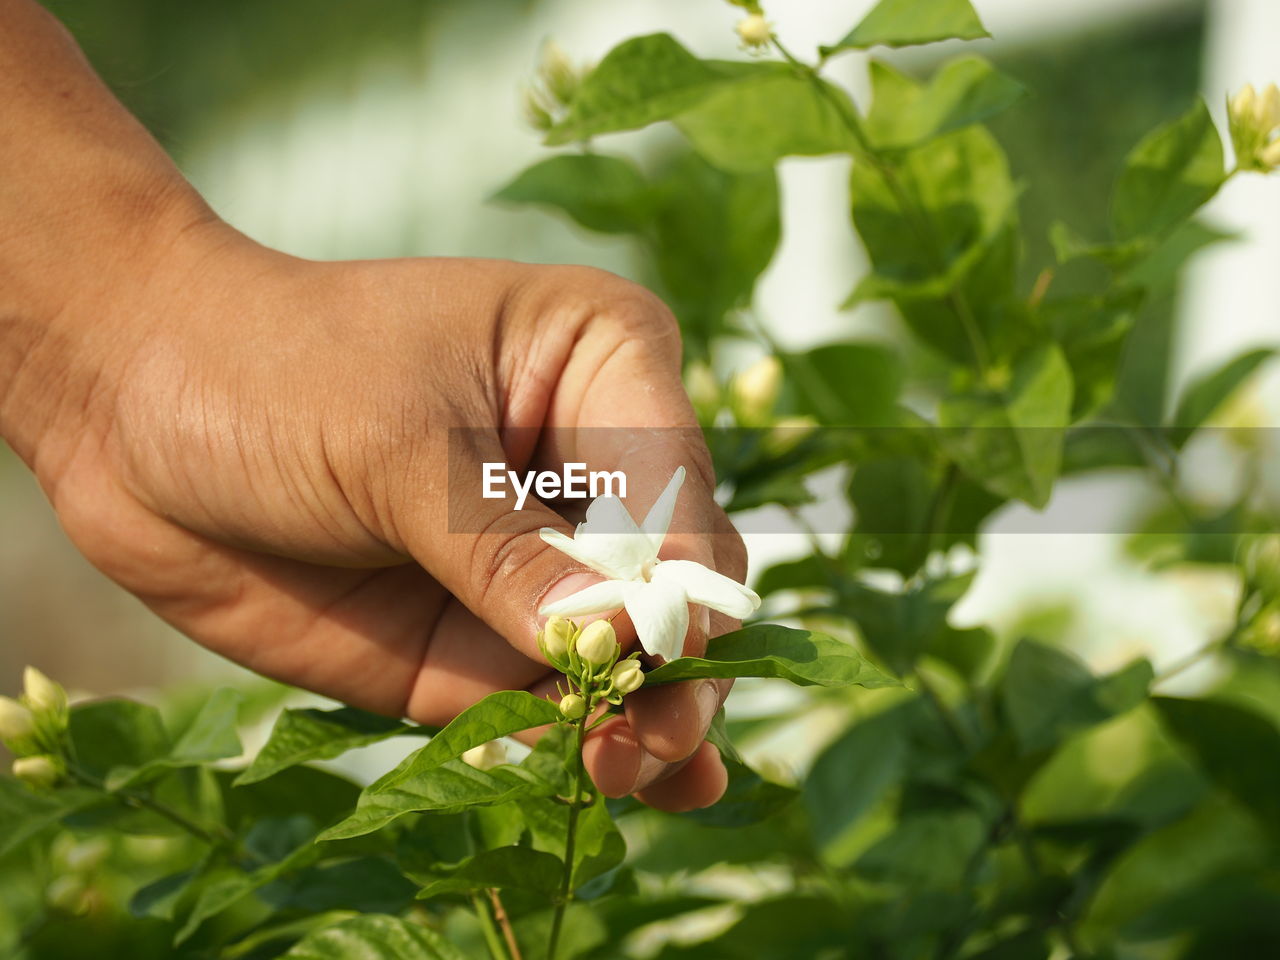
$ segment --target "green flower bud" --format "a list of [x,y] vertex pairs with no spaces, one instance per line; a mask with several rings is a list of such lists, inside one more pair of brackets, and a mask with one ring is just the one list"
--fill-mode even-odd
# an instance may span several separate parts
[[616,692],[624,696],[640,688],[644,682],[644,674],[638,661],[631,659],[618,662],[614,667],[611,676],[613,685]]
[[24,692],[27,705],[35,712],[42,713],[46,712],[60,714],[66,710],[68,704],[65,690],[34,667],[27,666],[24,673]]
[[614,629],[608,621],[598,620],[584,628],[575,645],[576,652],[581,659],[591,666],[601,666],[612,662],[616,657],[619,649]]
[[461,759],[472,767],[481,770],[487,770],[500,765],[507,761],[506,749],[500,741],[493,740],[467,750],[462,754]]
[[568,650],[568,646],[576,631],[575,625],[570,621],[558,616],[550,616],[541,634],[543,654],[554,666],[564,662]]
[[29,709],[11,698],[0,696],[0,739],[8,743],[31,736],[35,731],[35,718]]
[[752,426],[762,424],[770,418],[777,400],[782,379],[782,365],[776,357],[766,356],[737,375],[733,382],[733,392],[736,410],[740,421],[745,425]]
[[34,787],[47,788],[56,784],[60,775],[58,768],[53,759],[47,756],[39,755],[19,758],[14,761],[12,767],[12,772],[15,777]]
[[582,696],[574,693],[570,693],[561,699],[559,706],[561,712],[566,719],[573,721],[582,718],[586,712],[586,702]]

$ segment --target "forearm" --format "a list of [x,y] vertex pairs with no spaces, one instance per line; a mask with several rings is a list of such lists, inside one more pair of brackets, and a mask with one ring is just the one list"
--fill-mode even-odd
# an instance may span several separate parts
[[172,255],[175,238],[212,216],[158,145],[100,82],[60,23],[31,0],[0,0],[0,247],[0,434],[31,464],[42,436],[74,420],[86,407],[96,384],[98,359],[119,343],[121,324],[161,258]]

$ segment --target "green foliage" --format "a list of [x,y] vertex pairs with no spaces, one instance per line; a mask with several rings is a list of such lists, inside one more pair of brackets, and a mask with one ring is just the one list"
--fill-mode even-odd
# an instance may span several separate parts
[[[516,690],[490,694],[438,731],[346,708],[283,710],[259,754],[239,770],[238,695],[221,690],[178,726],[153,707],[119,699],[76,705],[61,749],[67,775],[51,789],[0,777],[0,948],[26,960],[67,957],[92,939],[103,957],[512,959],[511,939],[525,957],[802,958],[882,957],[886,960],[1268,956],[1280,949],[1280,730],[1272,703],[1280,686],[1277,554],[1241,535],[1276,527],[1265,499],[1244,488],[1229,505],[1200,503],[1178,474],[1179,452],[1234,399],[1273,351],[1253,350],[1201,375],[1166,409],[1172,299],[1182,267],[1219,234],[1192,219],[1227,179],[1220,139],[1202,103],[1142,139],[1118,169],[1106,239],[1098,220],[1060,209],[1047,238],[1024,235],[1022,179],[1037,180],[1041,164],[1013,164],[985,125],[1025,97],[1024,86],[976,55],[947,61],[920,78],[873,59],[869,102],[861,105],[820,70],[835,52],[987,36],[968,0],[883,0],[811,65],[774,43],[780,59],[704,60],[665,33],[624,40],[572,89],[547,144],[573,146],[517,175],[494,199],[553,210],[583,229],[628,239],[641,255],[641,275],[676,311],[691,359],[721,370],[746,340],[777,358],[782,386],[748,403],[737,380],[716,383],[695,401],[732,512],[772,505],[792,511],[812,500],[810,475],[838,465],[852,518],[843,538],[763,571],[754,582],[773,618],[710,640],[705,652],[649,669],[646,687],[710,677],[803,687],[745,718],[731,701],[707,733],[727,771],[726,794],[711,807],[668,815],[599,795],[580,761],[588,720],[567,721],[554,701]],[[1157,673],[1145,658],[1102,673],[1062,646],[1039,619],[1012,635],[955,617],[983,559],[968,556],[989,518],[1012,503],[1043,509],[1067,476],[1105,467],[1146,480],[1168,565],[1192,561],[1238,575],[1236,622],[1202,643],[1222,668],[1214,696],[1170,698],[1167,683],[1193,660]],[[779,161],[828,154],[850,157],[850,221],[870,264],[846,305],[885,301],[875,333],[784,351],[764,332],[789,318],[755,318],[752,293],[780,244]],[[313,764],[406,735],[430,739],[366,787]],[[43,899],[62,848],[97,838],[108,846],[99,867],[57,867],[89,893],[87,916]],[[596,151],[596,138],[664,122],[682,145],[635,159]],[[526,758],[490,767],[467,752],[501,737],[540,735]],[[723,893],[740,880],[756,885],[750,904]]]

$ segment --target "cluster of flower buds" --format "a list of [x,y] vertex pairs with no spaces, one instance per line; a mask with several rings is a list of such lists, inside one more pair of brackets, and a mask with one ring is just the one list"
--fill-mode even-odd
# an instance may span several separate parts
[[765,48],[769,44],[772,34],[772,27],[766,20],[759,0],[727,0],[732,5],[743,9],[749,14],[736,25],[736,31],[746,48],[751,49]]
[[636,652],[619,660],[621,650],[613,626],[605,620],[595,621],[580,629],[573,621],[552,615],[537,636],[537,643],[544,657],[566,677],[567,685],[558,685],[561,712],[567,720],[576,721],[587,715],[603,700],[615,705],[620,704],[624,696],[640,688],[645,680]]
[[1272,82],[1259,93],[1250,85],[1246,85],[1228,101],[1229,129],[1239,169],[1268,173],[1280,167],[1280,88]]
[[65,753],[69,714],[68,700],[64,689],[33,667],[27,667],[24,676],[24,691],[18,699],[0,696],[0,739],[16,757],[12,766],[14,776],[34,787],[48,788],[54,786],[65,774]]
[[532,82],[524,91],[524,109],[527,123],[536,130],[545,132],[557,124],[568,110],[587,71],[574,66],[560,47],[552,40],[547,40],[543,46],[539,65]]

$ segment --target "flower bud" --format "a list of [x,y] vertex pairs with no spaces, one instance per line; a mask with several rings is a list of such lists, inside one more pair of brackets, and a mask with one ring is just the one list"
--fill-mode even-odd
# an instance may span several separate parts
[[733,381],[733,390],[737,411],[741,420],[748,425],[759,424],[766,420],[772,412],[777,400],[782,378],[782,365],[775,356],[766,356],[739,374]]
[[61,713],[67,709],[67,696],[63,688],[32,666],[27,666],[24,673],[24,692],[27,705],[35,712]]
[[35,722],[34,717],[29,709],[11,698],[0,696],[0,740],[11,742],[31,736],[35,731]]
[[591,666],[599,666],[610,663],[617,657],[618,645],[614,629],[608,621],[598,620],[585,627],[577,640],[575,648],[579,657]]
[[577,72],[561,47],[555,41],[548,39],[543,46],[539,73],[547,91],[560,106],[568,106],[577,92],[580,80]]
[[1259,154],[1259,159],[1263,165],[1269,168],[1274,168],[1280,166],[1280,140],[1276,140],[1261,150]]
[[611,676],[614,689],[617,693],[624,695],[631,693],[640,688],[644,682],[644,674],[638,661],[630,659],[618,662],[613,668]]
[[685,389],[696,411],[708,418],[716,411],[720,404],[720,386],[712,369],[707,365],[699,361],[692,361],[686,369],[684,375]]
[[506,748],[499,740],[493,740],[472,748],[464,752],[461,757],[464,762],[479,770],[488,770],[507,762]]
[[1256,93],[1252,84],[1247,83],[1229,100],[1228,109],[1229,117],[1238,122],[1252,123],[1255,112],[1255,105],[1257,101]]
[[1257,97],[1253,106],[1254,120],[1259,129],[1268,133],[1280,125],[1280,89],[1274,82],[1269,84]]
[[59,778],[59,771],[53,760],[49,756],[39,755],[19,758],[14,761],[12,767],[12,772],[15,777],[32,786],[45,788],[53,786]]
[[566,719],[573,721],[582,718],[586,712],[586,703],[583,697],[578,694],[570,693],[561,699],[559,706],[561,712]]
[[569,643],[576,631],[575,625],[570,621],[558,616],[551,616],[544,627],[542,633],[542,646],[543,652],[547,659],[554,664],[562,662],[567,654]]
[[766,45],[770,39],[772,31],[764,16],[758,13],[753,13],[740,21],[735,28],[743,42],[749,46],[758,47]]

